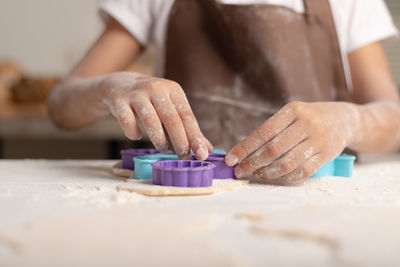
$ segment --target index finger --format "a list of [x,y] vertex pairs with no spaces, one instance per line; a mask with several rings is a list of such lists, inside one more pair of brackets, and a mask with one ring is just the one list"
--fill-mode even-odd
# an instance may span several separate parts
[[176,109],[181,119],[184,126],[189,143],[190,148],[192,149],[197,159],[201,160],[205,160],[208,156],[210,145],[208,141],[204,136],[201,131],[197,121],[195,117],[188,101],[183,91],[181,90],[177,90],[170,93],[170,98]]
[[269,119],[265,122],[245,139],[237,145],[227,154],[226,159],[226,165],[233,166],[240,162],[256,151],[258,149],[271,140],[282,131],[292,124],[295,120],[294,112],[289,103]]

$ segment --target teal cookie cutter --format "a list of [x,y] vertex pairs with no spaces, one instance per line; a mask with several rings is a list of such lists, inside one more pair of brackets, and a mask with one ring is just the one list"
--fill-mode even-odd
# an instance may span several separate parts
[[215,149],[211,152],[213,153],[218,154],[226,154],[226,151],[221,149]]
[[332,161],[329,162],[322,166],[315,174],[310,177],[313,178],[318,178],[330,176],[337,176],[350,178],[353,176],[354,162],[356,158],[355,156],[346,154],[342,154]]
[[[212,149],[214,150],[210,153],[220,154],[224,154],[225,156],[226,152],[227,151],[220,149]],[[193,150],[191,150],[191,153],[194,154]]]
[[160,161],[174,160],[178,160],[178,159],[177,155],[176,155],[154,154],[156,155],[150,155],[140,156],[133,158],[135,166],[134,176],[130,177],[136,179],[141,180],[151,180],[152,178],[152,172],[153,172],[151,164]]

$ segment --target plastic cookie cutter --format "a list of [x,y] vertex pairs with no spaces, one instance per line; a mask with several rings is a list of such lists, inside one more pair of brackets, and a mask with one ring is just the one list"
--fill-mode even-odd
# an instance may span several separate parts
[[134,157],[133,160],[135,163],[135,168],[134,177],[131,178],[142,180],[148,180],[152,179],[152,172],[153,172],[151,164],[160,161],[174,160],[178,160],[178,158],[176,155],[158,154],[153,154],[155,155],[150,155],[140,156]]
[[216,153],[212,152],[213,153],[210,153],[208,158],[204,161],[213,163],[216,166],[213,171],[213,178],[215,179],[219,179],[236,178],[234,174],[234,166],[228,166],[225,162],[225,154]]
[[224,154],[225,156],[226,152],[227,151],[220,149],[215,149],[211,152],[217,154]]
[[318,170],[311,178],[317,178],[331,176],[338,176],[350,178],[353,176],[354,162],[356,158],[356,157],[352,155],[342,154],[335,159],[334,160],[327,163]]
[[158,185],[166,186],[187,187],[210,187],[212,184],[213,174],[213,170],[215,167],[215,165],[209,162],[202,161],[184,160],[174,160],[170,161],[163,161],[157,162],[152,164],[153,170],[153,184]]
[[[220,149],[214,149],[210,154],[210,155],[213,154],[224,154],[225,156],[226,152],[227,151]],[[194,154],[192,150],[191,149],[191,153]]]
[[[134,157],[148,155],[158,154],[162,153],[159,150],[155,149],[126,149],[128,150],[123,150],[119,153],[121,153],[122,163],[122,168],[125,169],[133,170],[135,169],[135,165],[133,159]],[[172,151],[168,151],[163,153],[161,154],[173,154],[173,152]]]

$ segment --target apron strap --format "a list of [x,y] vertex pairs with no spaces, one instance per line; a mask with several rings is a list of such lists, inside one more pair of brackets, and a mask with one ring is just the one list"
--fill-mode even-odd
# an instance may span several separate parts
[[337,81],[338,89],[338,93],[337,100],[342,101],[351,101],[351,96],[348,88],[342,55],[339,40],[335,23],[332,11],[329,0],[303,0],[304,2],[305,10],[307,18],[310,22],[316,23],[320,23],[325,26],[326,30],[330,34],[333,45],[333,50],[337,72],[335,78]]
[[310,0],[303,0],[304,7],[305,13],[308,16],[315,15],[317,14],[315,10],[313,10],[313,6]]
[[224,17],[221,8],[221,4],[214,0],[199,0],[200,4],[205,12],[210,15],[210,19],[207,23],[211,24],[208,29],[214,33],[210,35],[213,36],[215,42],[221,53],[230,63],[232,68],[235,69],[237,62],[236,58],[232,58],[231,55],[235,54],[235,42],[231,32],[229,23],[224,19],[219,19]]

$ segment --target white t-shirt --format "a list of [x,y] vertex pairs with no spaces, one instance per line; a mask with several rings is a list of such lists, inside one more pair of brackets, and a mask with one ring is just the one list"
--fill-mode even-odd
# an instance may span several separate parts
[[[347,54],[369,44],[397,36],[397,30],[393,22],[389,12],[383,0],[330,0],[332,10],[336,26],[342,53],[347,80],[351,89],[351,76],[348,63]],[[105,21],[111,16],[124,26],[142,45],[147,46],[151,44],[155,45],[157,54],[155,75],[161,77],[164,72],[166,33],[170,10],[175,0],[103,0],[100,6],[100,12],[101,16]],[[299,13],[304,13],[305,8],[302,0],[216,0],[222,3],[231,4],[268,4],[285,6]]]

